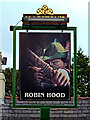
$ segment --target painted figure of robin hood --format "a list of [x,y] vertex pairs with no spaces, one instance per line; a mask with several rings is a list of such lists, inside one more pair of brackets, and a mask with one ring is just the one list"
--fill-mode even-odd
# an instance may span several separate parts
[[[68,90],[69,92],[70,82],[70,78],[69,61],[69,42],[67,43],[65,48],[58,42],[54,42],[50,44],[45,51],[45,52],[44,56],[41,56],[40,59],[44,61],[45,65],[43,65],[43,68],[40,62],[39,64],[39,60],[37,60],[36,61],[38,61],[38,65],[41,67],[32,67],[33,73],[33,79],[38,82],[37,83],[38,87],[42,90],[40,91],[59,91],[59,90],[63,91]],[[34,60],[35,62],[35,58]]]

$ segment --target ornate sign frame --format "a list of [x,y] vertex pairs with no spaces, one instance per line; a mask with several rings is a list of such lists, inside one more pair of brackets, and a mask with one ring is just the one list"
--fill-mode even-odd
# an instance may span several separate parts
[[[74,105],[16,105],[16,31],[19,30],[28,30],[26,29],[31,30],[42,30],[42,26],[40,29],[40,25],[38,29],[38,25],[36,29],[36,27],[31,28],[30,26],[13,26],[13,107],[20,108],[38,108],[43,107],[58,108],[76,108],[77,106],[77,69],[76,64],[77,66],[77,56],[76,58],[77,50],[77,28],[75,27],[68,27],[60,29],[58,29],[54,26],[50,27],[51,28],[47,27],[48,30],[62,30],[69,31],[73,31],[74,43]],[[44,28],[44,27],[43,25],[43,29],[45,29],[46,29],[46,27]]]

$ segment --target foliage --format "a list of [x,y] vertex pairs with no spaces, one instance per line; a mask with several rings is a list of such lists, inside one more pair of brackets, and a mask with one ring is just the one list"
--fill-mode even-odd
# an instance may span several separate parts
[[84,56],[82,49],[80,48],[77,54],[77,75],[78,89],[78,94],[81,96],[90,96],[90,94],[87,93],[90,93],[90,66],[88,64],[90,61],[89,60],[89,56],[88,58],[85,54]]
[[[78,96],[83,97],[89,96],[88,97],[90,96],[90,66],[88,64],[90,61],[89,62],[89,57],[88,57],[85,55],[84,54],[81,48],[79,48],[77,55],[77,92]],[[73,87],[72,88],[73,85],[73,81],[72,83],[73,79],[73,63],[71,66],[71,97],[73,95],[72,91]]]
[[[6,68],[6,69],[2,71],[4,73],[6,81],[5,84],[5,95],[8,96],[12,96],[12,79],[13,69],[11,68]],[[19,70],[16,70],[16,95],[20,94],[19,93]]]

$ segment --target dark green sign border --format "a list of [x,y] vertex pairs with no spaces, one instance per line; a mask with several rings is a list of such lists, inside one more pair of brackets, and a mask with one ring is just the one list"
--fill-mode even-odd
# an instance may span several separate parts
[[[12,87],[13,93],[13,108],[40,108],[44,110],[46,108],[50,109],[51,108],[76,108],[77,106],[77,56],[76,58],[77,52],[77,28],[75,27],[62,27],[58,28],[55,26],[12,26],[14,27],[10,26],[11,27],[11,31],[13,31],[13,81],[12,85],[13,83],[13,89]],[[16,105],[16,30],[60,30],[73,31],[74,45],[74,104],[72,105]]]

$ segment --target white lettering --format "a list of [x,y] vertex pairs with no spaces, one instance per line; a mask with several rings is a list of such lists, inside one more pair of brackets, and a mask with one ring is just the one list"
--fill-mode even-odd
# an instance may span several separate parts
[[48,97],[51,98],[52,97],[53,98],[58,97],[56,98],[61,98],[59,97],[64,98],[65,97],[65,93],[47,93],[47,99]]
[[65,97],[65,93],[61,93],[61,97],[64,98]]
[[45,97],[44,93],[34,93],[30,92],[30,93],[25,92],[25,97],[31,97],[29,98],[36,97],[42,97],[40,98]]

